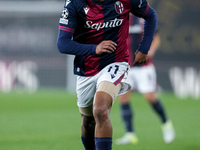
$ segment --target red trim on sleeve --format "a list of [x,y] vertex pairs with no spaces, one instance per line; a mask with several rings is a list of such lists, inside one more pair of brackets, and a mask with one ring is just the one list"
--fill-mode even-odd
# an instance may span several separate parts
[[63,26],[59,26],[59,30],[61,30],[69,32],[74,33],[74,31],[75,29]]
[[149,8],[149,4],[148,4],[143,14],[142,15],[142,16],[146,16],[147,12],[148,14]]

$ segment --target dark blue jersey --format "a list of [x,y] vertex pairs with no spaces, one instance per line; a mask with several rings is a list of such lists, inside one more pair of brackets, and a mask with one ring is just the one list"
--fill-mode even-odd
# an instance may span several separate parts
[[[102,69],[109,64],[115,62],[128,62],[129,53],[126,42],[128,36],[129,22],[129,14],[131,11],[134,15],[145,18],[147,20],[146,31],[148,31],[144,35],[144,43],[142,43],[139,49],[142,53],[147,53],[150,47],[152,41],[156,26],[157,18],[155,11],[147,4],[146,0],[107,0],[100,2],[93,0],[66,0],[64,8],[59,23],[59,34],[57,44],[58,48],[61,53],[76,55],[74,62],[74,73],[78,75],[85,76],[92,76],[98,73]],[[97,45],[104,40],[111,40],[118,44],[115,52],[111,53],[107,53],[100,55],[96,55],[95,50]]]

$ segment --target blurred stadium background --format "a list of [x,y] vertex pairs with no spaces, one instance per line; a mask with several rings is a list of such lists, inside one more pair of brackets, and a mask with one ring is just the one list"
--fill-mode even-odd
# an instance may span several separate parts
[[[69,146],[69,142],[63,141],[70,135],[71,140],[71,145],[77,148],[66,148],[69,149],[83,149],[79,139],[80,135],[79,129],[80,119],[75,101],[75,77],[73,74],[73,56],[68,56],[60,54],[57,49],[56,43],[58,32],[58,21],[64,4],[64,0],[0,0],[0,149],[4,150],[43,149],[62,149]],[[170,149],[199,150],[200,146],[198,142],[200,138],[200,121],[199,117],[200,113],[200,23],[200,0],[148,0],[150,4],[157,11],[159,19],[158,25],[161,38],[161,45],[155,56],[155,63],[157,70],[159,88],[162,93],[170,93],[161,97],[164,99],[170,99],[165,103],[170,115],[175,121],[176,125],[183,128],[177,128],[178,136],[179,140],[176,144],[166,148],[159,144],[161,138],[159,129],[154,129],[154,125],[155,119],[146,121],[137,119],[139,132],[146,134],[152,134],[147,131],[146,125],[153,128],[155,135],[157,131],[160,136],[154,136],[150,135],[140,141],[149,144],[149,138],[153,139],[149,145],[140,145],[135,149],[160,150]],[[149,109],[146,103],[136,101],[134,106],[140,117],[148,116]],[[112,113],[114,123],[119,124],[120,128],[115,132],[115,136],[120,137],[123,133],[123,129],[119,118],[119,110],[115,104],[115,108]],[[73,130],[77,130],[77,133],[70,131],[71,127],[68,123],[68,117],[75,125]],[[114,146],[114,149],[130,149],[130,147],[118,147]],[[37,124],[38,118],[43,124],[41,125]],[[42,142],[46,143],[46,147],[43,145],[38,146]],[[51,140],[57,145],[52,146]],[[189,139],[193,142],[187,144]],[[22,96],[15,93],[23,93]],[[63,123],[58,126],[59,121]],[[24,144],[28,142],[29,147]],[[156,144],[158,148],[152,147]],[[75,145],[78,140],[79,145]],[[56,133],[55,128],[59,129]],[[35,96],[34,93],[40,93]],[[72,98],[73,101],[67,100]],[[135,96],[139,99],[143,98]],[[186,134],[181,133],[186,131]],[[63,144],[63,147],[59,146]]]

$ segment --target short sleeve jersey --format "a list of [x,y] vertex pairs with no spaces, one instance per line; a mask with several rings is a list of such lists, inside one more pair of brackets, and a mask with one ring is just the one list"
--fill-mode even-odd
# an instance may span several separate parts
[[91,55],[87,56],[81,55],[76,55],[74,62],[74,73],[81,76],[92,76],[96,74],[109,64],[116,62],[128,62],[129,53],[126,40],[127,40],[129,27],[129,13],[131,12],[135,15],[141,17],[145,17],[148,11],[149,6],[145,0],[106,0],[101,2],[93,0],[66,0],[64,7],[59,23],[59,29],[64,31],[73,33],[73,40],[79,43],[84,44],[98,44],[104,40],[111,40],[117,43],[117,49],[112,53],[105,53],[101,55]]

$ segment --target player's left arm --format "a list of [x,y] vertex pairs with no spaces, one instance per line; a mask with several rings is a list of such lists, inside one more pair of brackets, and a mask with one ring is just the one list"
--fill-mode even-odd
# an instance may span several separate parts
[[150,48],[151,44],[152,43],[156,28],[158,19],[156,11],[148,4],[146,0],[131,0],[132,11],[131,12],[135,15],[139,17],[145,18],[144,27],[143,37],[138,50],[143,53],[146,54],[147,54]]
[[151,44],[152,43],[156,28],[158,19],[156,11],[148,4],[146,0],[130,0],[131,4],[131,10],[132,14],[137,15],[135,16],[141,17],[145,19],[144,26],[144,30],[142,40],[139,46],[138,50],[135,55],[135,59],[134,62],[135,64],[140,63],[145,63],[147,59],[147,55],[150,48]]

